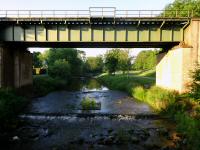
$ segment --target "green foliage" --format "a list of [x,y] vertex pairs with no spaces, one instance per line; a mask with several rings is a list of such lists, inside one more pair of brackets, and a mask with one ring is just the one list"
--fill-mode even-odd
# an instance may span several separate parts
[[129,51],[127,50],[120,50],[118,56],[119,54],[118,58],[119,60],[118,69],[123,71],[124,74],[126,70],[127,71],[130,70],[131,64],[131,57],[129,57]]
[[84,97],[82,101],[81,100],[81,105],[83,110],[89,110],[96,109],[97,108],[97,104],[95,100],[95,99],[90,98],[88,97]]
[[114,74],[117,69],[118,65],[118,60],[119,62],[118,58],[119,54],[118,56],[119,52],[119,49],[114,49],[110,51],[107,51],[106,55],[105,53],[105,65],[107,69],[109,72],[110,73],[112,74],[113,72]]
[[146,95],[146,90],[141,86],[137,86],[139,87],[132,88],[132,96],[139,100],[144,101],[145,101]]
[[85,64],[86,70],[86,72],[91,73],[101,73],[103,70],[103,65],[104,67],[103,60],[102,56],[98,56],[96,57],[87,57]]
[[18,115],[23,109],[27,104],[29,102],[23,97],[19,97],[21,96],[16,95],[14,91],[7,89],[0,89],[0,120],[1,124],[0,125],[2,125]]
[[77,50],[72,48],[56,48],[48,50],[47,57],[46,55],[46,60],[48,64],[49,67],[53,66],[55,62],[59,60],[63,60],[67,61],[70,66],[70,74],[74,76],[78,76],[82,74],[83,65],[82,54],[83,53],[79,53],[81,52]]
[[129,55],[129,51],[127,50],[115,49],[111,49],[113,50],[107,51],[107,53],[105,55],[105,66],[109,72],[110,74],[114,73],[118,70],[122,70],[124,72],[130,69],[131,63],[131,57]]
[[133,68],[136,70],[148,70],[153,69],[155,68],[157,59],[156,58],[157,51],[141,51],[136,58],[135,62],[134,63]]
[[[141,101],[148,103],[151,106],[158,112],[164,115],[169,117],[176,122],[177,126],[177,131],[181,133],[186,140],[186,146],[185,144],[186,149],[196,150],[200,150],[200,145],[199,141],[200,137],[200,110],[199,101],[194,100],[190,99],[187,95],[180,95],[176,92],[163,89],[159,87],[153,86],[149,88],[144,88],[146,84],[153,85],[150,80],[142,80],[145,78],[140,76],[141,72],[137,72],[139,76],[128,77],[124,75],[118,75],[114,76],[104,75],[100,76],[98,79],[104,83],[110,88],[113,89],[124,90],[130,93],[134,97]],[[195,72],[195,79],[199,80],[199,70]],[[126,139],[126,135],[123,131],[120,136]]]
[[200,67],[198,64],[196,68],[192,73],[192,82],[191,86],[190,97],[191,97],[199,101],[200,101]]
[[33,52],[33,66],[36,68],[42,67],[42,61],[39,56],[42,54],[39,52]]
[[112,89],[121,90],[129,92],[131,95],[132,93],[133,88],[137,87],[138,86],[147,86],[149,87],[155,84],[155,79],[151,78],[141,77],[132,76],[122,75],[114,75],[116,76],[108,75],[103,75],[99,77],[98,76],[98,80],[105,84],[107,86]]
[[165,89],[163,89],[159,87],[154,86],[152,87],[148,90],[147,89],[146,97],[146,101],[155,109],[161,111],[159,110],[165,109],[170,105],[175,103],[175,101],[178,95],[179,94],[173,91],[169,91]]
[[[175,119],[177,123],[177,130],[182,133],[183,133],[183,134],[187,139],[187,143],[188,149],[193,150],[200,150],[200,141],[199,143],[200,135],[200,120],[196,119],[195,119],[191,117],[187,114],[182,112],[179,112],[175,114]],[[176,111],[178,111],[177,109]]]
[[[165,16],[171,17],[175,17],[177,15],[180,17],[186,17],[188,16],[188,12],[189,10],[191,15],[192,11],[193,11],[194,18],[195,17],[199,17],[200,15],[200,0],[175,0],[174,2],[166,6],[165,9],[166,11]],[[178,15],[176,11],[177,10],[185,10],[187,11],[182,11],[178,12]]]
[[64,59],[62,60],[63,59],[59,59],[55,61],[49,68],[49,75],[54,78],[64,79],[65,80],[69,79],[71,74],[69,73],[71,73],[70,70],[70,66],[68,62]]
[[44,75],[40,76],[34,76],[33,79],[33,90],[34,96],[42,96],[48,94],[50,92],[63,89],[65,88],[67,83],[66,80],[56,79],[53,78],[48,76],[43,76]]

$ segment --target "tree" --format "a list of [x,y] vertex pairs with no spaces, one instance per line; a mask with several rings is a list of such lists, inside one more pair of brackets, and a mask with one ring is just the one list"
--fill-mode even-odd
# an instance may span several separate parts
[[43,56],[40,57],[47,62],[48,66],[49,67],[53,66],[56,61],[61,59],[67,61],[70,66],[70,74],[74,76],[80,76],[82,74],[83,68],[83,62],[82,58],[84,54],[83,53],[83,52],[76,49],[70,48],[52,48],[45,52]]
[[136,58],[135,62],[134,63],[133,68],[136,70],[147,70],[155,68],[157,59],[156,57],[157,51],[153,50],[155,51],[150,50],[152,51],[141,51]]
[[176,16],[176,10],[178,11],[180,10],[177,15],[181,17],[186,17],[188,16],[188,12],[189,10],[191,14],[193,11],[193,16],[196,17],[200,17],[200,0],[176,0],[172,3],[168,4],[165,8],[165,16],[167,16],[171,17]]
[[64,59],[59,59],[55,61],[54,64],[49,67],[49,75],[54,78],[63,79],[68,80],[66,79],[70,78],[71,73],[70,72],[70,64]]
[[33,66],[36,68],[42,67],[42,62],[40,58],[38,57],[42,54],[39,52],[33,52]]
[[113,49],[109,51],[108,50],[106,54],[105,55],[105,65],[107,69],[109,72],[110,73],[114,73],[118,70],[122,70],[124,74],[125,72],[125,71],[129,70],[131,63],[131,59],[133,58],[129,56],[129,50],[117,49]]
[[119,62],[117,63],[119,63],[118,67],[119,65],[118,69],[123,71],[124,74],[125,72],[125,71],[129,70],[131,62],[131,57],[129,57],[129,50],[120,50],[118,54],[119,56],[118,55]]
[[103,70],[103,65],[104,67],[102,56],[98,56],[96,57],[87,57],[85,64],[86,68],[86,72],[93,73],[101,73]]
[[119,51],[121,50],[117,49],[113,49],[111,50],[106,52],[105,57],[105,65],[107,69],[110,74],[115,73],[117,69],[119,60],[118,58],[119,56]]

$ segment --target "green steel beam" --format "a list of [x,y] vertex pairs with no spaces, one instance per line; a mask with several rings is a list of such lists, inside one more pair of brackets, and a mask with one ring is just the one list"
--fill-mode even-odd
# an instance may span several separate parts
[[24,21],[12,22],[9,24],[4,24],[0,21],[0,28],[2,25],[1,33],[0,34],[2,42],[11,41],[32,42],[36,41],[41,42],[47,41],[45,42],[179,42],[183,40],[183,31],[185,27],[189,25],[190,21],[182,20],[164,20],[160,21],[152,20],[130,20],[118,21],[114,23],[110,19],[106,20],[96,21],[91,24],[84,22],[75,21],[69,22],[65,20],[60,22],[48,21],[42,21],[37,22],[31,21]]

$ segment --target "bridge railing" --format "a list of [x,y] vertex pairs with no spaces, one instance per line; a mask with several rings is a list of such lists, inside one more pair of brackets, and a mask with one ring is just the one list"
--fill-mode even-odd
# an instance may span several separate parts
[[97,17],[103,17],[101,18],[107,17],[111,17],[116,18],[120,17],[133,18],[146,18],[144,17],[153,18],[188,18],[193,17],[193,13],[192,11],[184,10],[118,10],[117,11],[115,7],[92,7],[88,10],[0,10],[0,18],[79,18],[84,17],[88,18]]

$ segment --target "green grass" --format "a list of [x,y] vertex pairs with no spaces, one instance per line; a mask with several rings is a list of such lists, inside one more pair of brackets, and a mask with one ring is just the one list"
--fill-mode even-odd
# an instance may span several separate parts
[[[132,71],[134,70],[130,71],[129,72],[129,76],[133,76],[146,77],[155,78],[156,77],[156,73],[155,69],[151,69],[153,70],[142,70]],[[124,73],[121,71],[116,72],[117,76],[118,75],[122,74],[121,75]],[[104,73],[103,75],[105,75]]]

